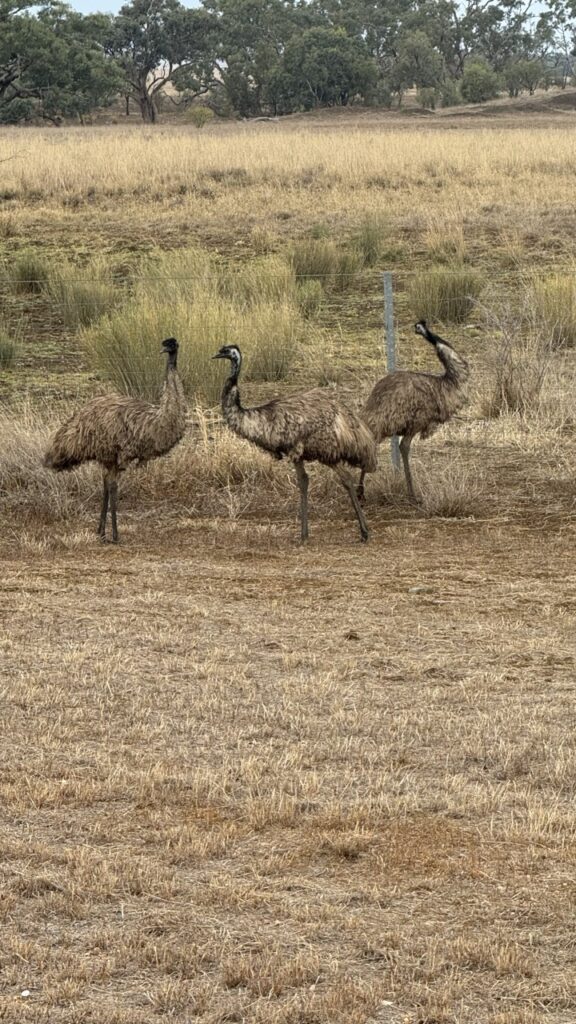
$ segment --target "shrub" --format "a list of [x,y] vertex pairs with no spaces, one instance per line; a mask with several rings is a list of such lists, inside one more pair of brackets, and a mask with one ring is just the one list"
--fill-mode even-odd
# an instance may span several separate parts
[[417,98],[418,102],[424,109],[435,110],[439,97],[438,90],[434,87],[423,87],[418,91]]
[[478,62],[468,64],[464,71],[461,82],[461,92],[464,99],[467,103],[481,103],[497,97],[499,90],[499,79],[497,74],[488,66]]
[[571,276],[560,274],[554,274],[533,282],[531,290],[534,314],[536,321],[554,347],[574,347],[576,343],[576,280]]
[[116,306],[122,297],[122,292],[114,283],[108,261],[103,258],[97,258],[83,268],[70,263],[63,263],[51,269],[48,275],[47,290],[56,305],[65,324],[70,327],[86,326]]
[[187,112],[187,118],[196,128],[200,130],[207,124],[214,119],[215,115],[213,110],[206,106],[191,106]]
[[409,289],[409,301],[414,313],[417,318],[460,323],[467,319],[484,287],[483,279],[477,272],[461,267],[446,267],[423,272],[414,278]]
[[448,79],[439,86],[440,105],[442,108],[446,108],[458,105],[462,102],[462,98],[457,83],[451,79]]

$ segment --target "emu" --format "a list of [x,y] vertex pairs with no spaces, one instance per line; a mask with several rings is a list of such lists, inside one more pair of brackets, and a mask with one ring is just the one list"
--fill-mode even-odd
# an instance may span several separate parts
[[355,414],[322,389],[275,399],[261,406],[245,409],[241,404],[238,382],[242,361],[241,351],[236,345],[223,346],[213,358],[230,360],[231,369],[222,391],[222,409],[225,421],[232,431],[278,459],[285,457],[294,463],[300,495],[301,542],[308,540],[308,515],[307,496],[309,479],[304,463],[316,461],[332,468],[348,494],[358,521],[362,541],[367,541],[369,534],[365,518],[358,500],[351,475],[343,464],[361,468],[363,474],[373,472],[377,465],[377,448],[370,431]]
[[86,404],[58,429],[45,456],[44,464],[56,471],[68,470],[85,462],[96,461],[101,465],[103,473],[103,493],[101,511],[97,532],[104,542],[106,538],[106,525],[109,506],[112,526],[112,543],[118,543],[117,514],[118,476],[133,462],[143,464],[170,451],[182,438],[186,424],[186,404],[182,384],[177,371],[178,342],[172,337],[162,342],[162,348],[168,357],[163,391],[159,407],[137,398],[115,394],[97,397]]
[[[450,344],[429,329],[425,320],[420,320],[415,325],[415,331],[431,344],[444,368],[443,374],[409,371],[396,371],[380,379],[374,386],[360,414],[372,433],[377,444],[394,435],[401,436],[400,448],[409,497],[413,504],[416,500],[409,460],[410,447],[413,437],[419,434],[421,438],[429,438],[439,425],[447,421],[465,402],[464,386],[469,376],[468,362],[456,353]],[[358,496],[362,500],[364,496],[364,472],[362,472],[358,488]]]

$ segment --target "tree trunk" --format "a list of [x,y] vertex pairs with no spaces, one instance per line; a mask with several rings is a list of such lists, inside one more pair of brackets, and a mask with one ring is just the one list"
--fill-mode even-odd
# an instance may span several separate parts
[[145,80],[138,83],[138,100],[143,121],[147,123],[156,124],[157,115],[153,97],[148,91]]

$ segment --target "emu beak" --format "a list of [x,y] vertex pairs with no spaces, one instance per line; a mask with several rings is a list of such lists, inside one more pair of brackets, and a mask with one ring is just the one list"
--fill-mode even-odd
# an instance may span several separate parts
[[210,358],[215,359],[225,358],[221,353],[217,353]]

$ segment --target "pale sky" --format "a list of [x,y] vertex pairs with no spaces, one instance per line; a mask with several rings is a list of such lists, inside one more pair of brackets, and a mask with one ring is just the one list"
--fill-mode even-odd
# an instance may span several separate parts
[[[116,14],[127,0],[68,0],[72,8],[84,14],[101,13],[111,13]],[[181,0],[184,6],[191,7],[195,7],[199,6],[200,0]]]

